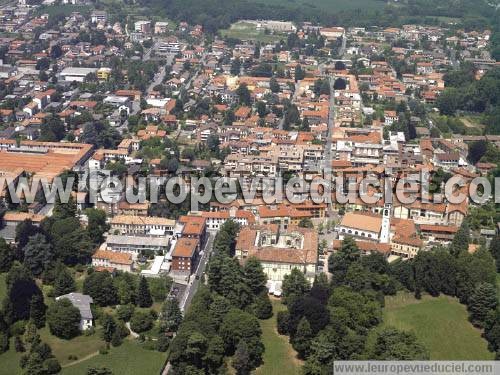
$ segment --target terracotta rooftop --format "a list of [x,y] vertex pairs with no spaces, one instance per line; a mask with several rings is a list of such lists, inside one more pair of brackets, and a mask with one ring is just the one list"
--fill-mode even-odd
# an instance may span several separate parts
[[177,257],[192,258],[195,252],[198,245],[198,239],[188,238],[183,238],[185,237],[178,239],[175,245],[175,247],[172,253],[172,257]]
[[131,254],[127,253],[118,252],[102,250],[97,250],[92,257],[94,259],[106,259],[110,261],[111,263],[120,264],[130,265],[134,263],[132,259]]
[[382,224],[382,217],[355,213],[351,212],[347,212],[342,219],[339,225],[355,229],[368,231],[378,233],[380,232]]

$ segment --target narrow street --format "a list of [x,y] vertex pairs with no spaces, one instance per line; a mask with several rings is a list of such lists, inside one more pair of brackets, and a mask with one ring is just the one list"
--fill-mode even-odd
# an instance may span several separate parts
[[[330,186],[332,187],[332,141],[333,133],[335,125],[335,108],[334,85],[334,79],[330,75],[329,79],[330,87],[330,97],[329,108],[327,137],[325,146],[324,155],[324,176],[325,180],[329,182]],[[328,205],[328,217],[333,217],[333,203],[330,201]],[[333,194],[333,187],[331,191]]]

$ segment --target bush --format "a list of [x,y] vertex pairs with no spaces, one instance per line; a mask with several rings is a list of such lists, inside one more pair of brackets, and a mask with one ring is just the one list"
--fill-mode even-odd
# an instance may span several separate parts
[[44,366],[46,369],[48,374],[56,374],[60,372],[61,371],[61,367],[58,360],[55,358],[50,358],[46,360],[45,359]]
[[72,354],[68,356],[68,360],[73,360],[71,361],[78,360],[78,357],[75,355]]
[[23,369],[25,368],[29,359],[29,355],[27,354],[23,354],[25,355],[22,355],[19,362],[19,366]]
[[47,320],[51,334],[57,337],[65,339],[70,339],[76,336],[80,333],[79,326],[81,316],[78,308],[74,307],[70,301],[65,298],[54,302],[48,309],[47,314]]
[[130,325],[133,332],[141,333],[147,331],[151,329],[153,325],[153,318],[150,313],[146,312],[138,311],[136,311],[133,315],[130,321]]
[[116,314],[117,318],[126,322],[130,321],[131,318],[134,313],[134,311],[135,307],[131,304],[126,304],[128,305],[120,305],[117,309]]
[[289,332],[290,316],[288,311],[279,311],[277,315],[277,329],[279,334],[283,335],[287,335]]
[[168,348],[170,343],[170,339],[166,336],[161,334],[157,341],[156,350],[160,352],[166,352]]
[[103,355],[107,355],[109,352],[108,348],[105,346],[103,346],[99,348],[99,354]]
[[149,350],[153,351],[157,349],[157,344],[156,342],[149,339],[146,341],[145,341],[142,347],[143,347],[143,349]]
[[9,348],[9,338],[7,334],[2,332],[0,332],[0,354],[6,352]]
[[10,332],[12,336],[20,336],[24,335],[25,330],[27,322],[23,320],[19,321],[18,321],[12,324],[10,328]]
[[15,336],[14,343],[16,352],[25,352],[25,349],[24,344],[20,336]]
[[259,295],[256,300],[254,304],[253,309],[255,316],[260,319],[267,319],[271,318],[273,314],[272,309],[272,305],[267,294],[268,293],[264,293],[260,295]]

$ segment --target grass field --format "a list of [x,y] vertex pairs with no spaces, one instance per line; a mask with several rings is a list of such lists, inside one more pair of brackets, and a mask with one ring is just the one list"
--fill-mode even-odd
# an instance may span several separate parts
[[159,374],[162,367],[165,361],[165,353],[161,353],[156,351],[145,350],[136,343],[126,339],[121,346],[115,348],[111,348],[108,354],[104,355],[98,355],[76,364],[65,367],[60,374],[75,375],[85,375],[89,367],[106,367],[112,370],[114,374],[126,375],[147,374]]
[[14,340],[12,337],[10,340],[9,350],[7,352],[0,354],[0,375],[13,375],[22,374],[22,370],[19,365],[20,359],[23,353],[17,353],[14,349]]
[[300,374],[301,361],[296,358],[296,354],[288,341],[288,337],[279,335],[277,331],[277,312],[287,309],[279,300],[272,300],[273,306],[273,317],[267,320],[260,321],[263,333],[262,340],[265,347],[265,351],[263,357],[263,365],[258,368],[255,372],[256,375],[267,375],[284,374],[289,375]]
[[39,331],[41,339],[48,344],[52,349],[53,353],[59,361],[62,367],[74,361],[68,359],[68,355],[75,355],[79,359],[83,358],[97,352],[100,347],[104,346],[104,343],[97,332],[90,336],[81,335],[70,340],[66,340],[60,339],[50,334],[48,328],[46,327]]
[[247,22],[238,22],[231,25],[230,29],[221,30],[220,32],[223,37],[233,38],[243,40],[254,40],[259,41],[263,43],[269,43],[278,41],[281,39],[286,39],[286,34],[267,34],[263,31],[257,31],[255,25]]
[[314,9],[337,12],[339,11],[359,9],[366,10],[378,10],[383,9],[387,1],[375,0],[268,0],[265,4],[293,7],[301,5],[306,5],[306,6]]
[[396,296],[386,298],[386,305],[384,311],[384,326],[391,326],[408,331],[413,331],[419,339],[428,349],[432,360],[494,360],[494,354],[488,351],[486,342],[481,336],[480,331],[472,326],[468,319],[468,314],[465,306],[460,304],[456,299],[445,296],[434,298],[425,295],[421,300],[417,300],[409,293],[401,293]]

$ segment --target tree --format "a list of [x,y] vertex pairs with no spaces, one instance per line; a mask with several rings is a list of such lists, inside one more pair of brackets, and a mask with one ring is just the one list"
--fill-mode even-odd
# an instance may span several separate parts
[[476,287],[473,293],[470,298],[468,306],[471,316],[471,320],[479,326],[483,325],[489,312],[495,310],[498,304],[495,286],[489,283],[479,283]]
[[34,294],[31,300],[30,305],[30,320],[34,322],[35,326],[40,329],[45,326],[46,311],[47,307],[44,303],[43,295],[39,294]]
[[46,240],[45,236],[41,234],[37,234],[29,238],[28,242],[24,248],[24,264],[31,272],[35,276],[40,276],[44,270],[46,270],[54,260],[54,252],[52,247]]
[[245,280],[247,284],[251,290],[253,294],[257,295],[265,290],[267,281],[267,277],[263,270],[262,266],[259,260],[255,257],[249,257],[244,265],[243,269]]
[[221,366],[223,362],[224,358],[224,343],[219,336],[215,336],[209,341],[207,350],[204,359],[204,361],[211,372],[212,373],[216,373]]
[[136,302],[137,306],[142,307],[150,307],[153,303],[151,295],[149,290],[149,286],[147,280],[143,275],[140,279],[138,286],[136,297]]
[[260,338],[262,332],[257,318],[251,314],[238,309],[233,308],[226,314],[219,330],[219,333],[224,342],[227,353],[234,353],[237,345],[241,339],[249,339],[255,337]]
[[44,57],[39,59],[38,58],[35,68],[37,70],[47,70],[50,66],[50,61],[48,58]]
[[290,315],[288,311],[279,311],[277,315],[277,329],[279,334],[284,335],[289,334],[290,319]]
[[3,303],[3,309],[7,323],[11,324],[20,320],[25,320],[29,318],[30,310],[30,305],[32,298],[35,294],[41,295],[42,293],[25,267],[19,264],[14,264],[7,275],[6,281],[7,293],[6,297]]
[[332,284],[336,286],[341,285],[344,283],[347,272],[351,264],[356,261],[360,258],[360,251],[352,237],[346,237],[342,243],[341,249],[336,253],[331,254],[328,259],[328,269],[331,274],[332,272]]
[[291,341],[294,348],[298,353],[301,358],[306,358],[308,354],[310,348],[310,344],[313,337],[312,330],[311,332],[311,327],[306,317],[302,317],[297,328],[296,332]]
[[135,309],[134,305],[130,304],[126,304],[128,305],[122,305],[118,306],[116,313],[118,319],[122,320],[122,321],[126,322],[130,321],[131,318],[135,310]]
[[130,326],[133,332],[140,333],[147,331],[152,328],[153,324],[153,319],[150,313],[149,312],[139,311],[135,311],[130,321]]
[[267,113],[267,109],[266,104],[262,101],[258,101],[256,106],[257,110],[257,112],[260,118],[261,118],[265,117]]
[[50,53],[50,57],[54,59],[58,59],[62,54],[63,53],[61,47],[58,45],[60,44],[54,44],[51,48]]
[[295,69],[295,81],[303,80],[305,78],[306,72],[302,69],[301,65],[297,65]]
[[269,319],[273,314],[272,309],[272,305],[268,295],[266,291],[265,291],[260,294],[260,295],[256,297],[254,305],[254,313],[257,318],[262,319]]
[[15,240],[17,244],[19,249],[23,249],[29,241],[30,237],[40,233],[40,229],[32,223],[31,219],[27,219],[17,225],[16,229],[16,233]]
[[300,321],[304,316],[309,321],[310,327],[314,335],[327,326],[330,319],[330,315],[326,306],[316,299],[309,296],[303,296],[295,299],[292,304],[288,306],[290,315],[289,328],[291,336],[294,337]]
[[[500,272],[500,236],[496,235],[492,240],[490,244],[490,250],[491,254],[495,260],[497,269],[497,272]],[[1,249],[0,250],[0,268],[1,266]],[[1,243],[0,246],[1,247]]]
[[280,92],[280,86],[276,79],[277,78],[271,77],[269,85],[270,85],[270,89],[272,93],[276,93]]
[[35,343],[39,341],[39,336],[37,332],[37,328],[34,322],[30,320],[26,325],[24,335],[24,341],[29,344],[31,344]]
[[45,374],[45,370],[43,366],[43,361],[39,354],[37,353],[33,353],[29,355],[29,356],[24,369],[25,373],[25,374],[34,375],[43,375]]
[[101,333],[103,341],[110,343],[112,340],[116,330],[116,323],[113,317],[105,312],[101,318],[101,323],[102,329]]
[[251,97],[250,92],[246,84],[242,83],[244,84],[240,84],[235,93],[238,95],[240,104],[249,106],[251,103]]
[[69,271],[64,265],[61,265],[56,268],[57,270],[57,274],[56,278],[54,282],[54,295],[59,296],[67,294],[76,291],[76,286],[75,281]]
[[48,374],[56,374],[60,372],[61,370],[61,366],[59,362],[56,358],[49,358],[44,361],[44,366],[46,369]]
[[337,78],[335,81],[333,86],[334,90],[345,90],[347,86],[347,85],[345,80],[341,78]]
[[177,299],[173,298],[168,298],[163,305],[160,317],[160,326],[164,331],[169,332],[176,332],[182,321],[182,313],[179,307]]
[[252,369],[250,363],[250,356],[248,350],[248,346],[244,340],[240,340],[237,346],[236,351],[234,357],[232,361],[232,365],[238,375],[249,375]]
[[14,252],[12,249],[6,242],[3,238],[0,238],[0,272],[8,272],[10,269],[13,263],[14,256]]
[[231,75],[238,76],[240,73],[241,66],[241,62],[239,58],[236,58],[232,61],[230,71]]
[[9,338],[8,334],[4,332],[0,332],[0,354],[1,354],[9,350]]
[[101,272],[94,272],[89,275],[84,281],[83,288],[83,293],[90,295],[93,299],[94,303],[100,306],[107,306],[117,304],[118,298],[117,292],[110,274],[106,271]]
[[85,210],[85,212],[88,218],[87,232],[90,238],[94,244],[98,245],[103,242],[103,234],[109,229],[109,225],[106,222],[106,215],[105,211],[97,209],[90,208]]
[[299,227],[306,228],[314,228],[314,226],[311,220],[312,219],[306,218],[302,218],[304,219],[301,219],[298,225]]
[[63,299],[57,300],[51,305],[49,307],[47,311],[47,321],[51,334],[64,339],[70,339],[80,334],[79,325],[81,317],[79,309],[73,306],[71,302],[68,299],[64,298]]
[[481,160],[481,159],[485,154],[487,150],[487,142],[484,140],[480,140],[472,143],[469,147],[468,157],[467,157],[471,164],[475,164]]
[[457,232],[454,237],[450,246],[450,252],[457,257],[461,252],[468,251],[468,247],[470,242],[470,230],[468,224],[465,219]]
[[338,60],[340,61],[336,61],[334,69],[337,70],[346,70],[346,66],[345,65],[342,61]]
[[309,283],[302,272],[298,268],[293,268],[290,274],[284,276],[282,287],[284,303],[289,304],[296,298],[301,297],[305,295],[309,292],[310,288]]
[[310,131],[310,127],[308,118],[306,117],[304,117],[302,121],[301,131],[308,132]]
[[416,336],[412,333],[400,331],[392,327],[388,327],[379,332],[378,332],[373,349],[368,355],[369,358],[380,360],[429,360],[429,354],[426,348],[417,340]]
[[44,124],[41,129],[40,140],[44,141],[57,142],[63,139],[66,133],[66,129],[64,124],[60,118],[53,115],[51,115],[44,119]]

